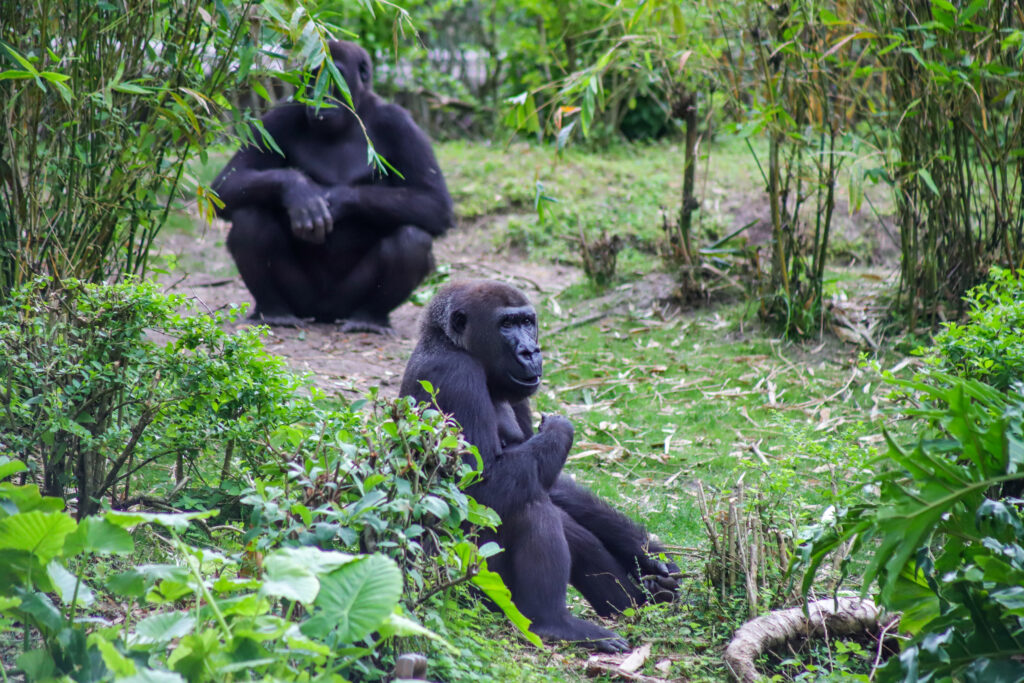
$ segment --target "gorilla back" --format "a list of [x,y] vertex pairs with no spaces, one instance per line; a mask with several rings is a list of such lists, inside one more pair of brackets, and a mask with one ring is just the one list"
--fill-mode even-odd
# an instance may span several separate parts
[[[372,90],[370,57],[365,50],[351,42],[330,41],[331,56],[350,89],[354,110],[350,110],[335,92],[331,107],[318,109],[294,102],[274,109],[261,118],[263,126],[281,152],[270,148],[255,130],[252,138],[261,142],[242,147],[227,164],[213,184],[225,206],[218,213],[233,224],[226,243],[255,302],[252,318],[274,324],[294,325],[309,317],[322,322],[347,321],[343,329],[385,331],[389,326],[389,312],[402,303],[433,267],[432,239],[442,234],[452,223],[452,202],[428,140],[404,109],[381,100]],[[367,135],[378,152],[395,170],[386,174],[367,163]]]
[[537,340],[537,315],[525,296],[515,288],[493,281],[455,282],[442,289],[428,305],[419,340],[405,371],[400,394],[430,401],[420,382],[425,379],[435,387],[438,406],[458,421],[469,442],[477,446],[484,463],[483,478],[468,491],[480,502],[494,508],[503,521],[495,534],[484,533],[484,540],[496,540],[504,550],[489,563],[502,576],[518,608],[532,621],[531,629],[543,638],[580,642],[591,648],[612,652],[628,649],[628,643],[612,631],[570,615],[566,607],[566,593],[569,582],[579,589],[600,615],[610,615],[648,599],[639,582],[642,574],[656,573],[668,577],[669,567],[648,555],[659,551],[642,528],[560,472],[573,442],[573,427],[562,415],[545,416],[534,433],[529,401],[540,385],[543,363]]

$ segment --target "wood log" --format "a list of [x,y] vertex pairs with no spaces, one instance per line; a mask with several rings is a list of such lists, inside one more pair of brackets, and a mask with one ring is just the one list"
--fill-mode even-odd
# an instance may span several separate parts
[[866,633],[875,633],[888,627],[899,618],[894,615],[883,616],[881,610],[871,601],[853,597],[842,597],[837,600],[829,598],[808,603],[806,613],[803,607],[775,611],[747,622],[735,633],[724,654],[726,667],[735,679],[741,683],[753,683],[763,679],[754,664],[754,660],[768,649],[780,646],[795,638],[846,637]]

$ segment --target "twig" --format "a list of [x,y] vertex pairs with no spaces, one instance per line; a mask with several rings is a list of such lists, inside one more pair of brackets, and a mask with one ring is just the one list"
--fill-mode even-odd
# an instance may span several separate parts
[[478,573],[478,568],[474,566],[469,567],[464,575],[454,581],[450,581],[436,587],[423,596],[418,599],[415,604],[419,606],[434,595],[438,593],[453,587],[472,580]]

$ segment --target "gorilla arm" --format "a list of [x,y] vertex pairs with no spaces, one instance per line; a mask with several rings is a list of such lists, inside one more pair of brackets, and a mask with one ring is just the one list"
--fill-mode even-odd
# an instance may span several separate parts
[[[263,206],[269,209],[282,208],[287,212],[292,232],[298,237],[314,243],[322,243],[333,224],[324,191],[300,169],[289,166],[285,155],[267,147],[254,126],[252,134],[259,143],[246,145],[236,153],[211,185],[225,205],[216,211],[218,216],[229,220],[236,209],[248,206]],[[266,132],[285,153],[292,136],[298,135],[306,124],[304,106],[287,106],[273,110],[263,117],[262,122]]]
[[352,219],[357,223],[371,225],[382,231],[390,231],[406,225],[415,225],[435,237],[444,233],[453,223],[453,205],[442,174],[428,139],[402,108],[386,103],[381,104],[361,114],[377,153],[390,165],[382,182],[332,187],[327,194],[331,212],[336,221]]
[[[560,471],[573,441],[573,428],[565,418],[546,418],[538,434],[524,433],[525,441],[503,447],[499,433],[499,415],[488,393],[485,374],[481,366],[465,351],[444,354],[444,363],[435,361],[407,370],[406,376],[426,380],[438,389],[436,399],[439,408],[454,418],[462,428],[468,442],[477,447],[484,465],[482,479],[471,487],[470,493],[480,502],[494,509],[503,519],[520,510],[528,503],[546,496],[546,492]],[[413,387],[404,382],[400,394],[413,396],[417,401],[430,401],[429,397],[417,381]]]

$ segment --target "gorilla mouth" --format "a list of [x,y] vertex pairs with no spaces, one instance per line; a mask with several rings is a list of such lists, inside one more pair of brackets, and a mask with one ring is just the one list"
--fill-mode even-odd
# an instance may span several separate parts
[[520,379],[509,372],[508,376],[514,383],[520,386],[530,388],[534,388],[538,386],[541,380],[541,376],[539,375],[533,376],[527,379]]

